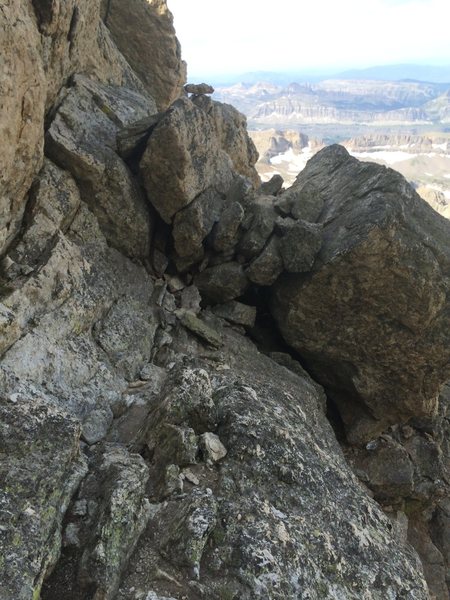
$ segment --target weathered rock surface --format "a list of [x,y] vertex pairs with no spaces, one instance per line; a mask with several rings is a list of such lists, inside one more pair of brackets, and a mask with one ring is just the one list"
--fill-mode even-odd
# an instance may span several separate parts
[[[167,496],[158,488],[153,488],[151,499],[154,515],[133,556],[118,598],[133,599],[134,590],[154,590],[158,595],[195,598],[200,589],[207,598],[288,598],[309,597],[384,598],[402,593],[411,598],[428,598],[419,572],[404,548],[392,536],[390,523],[356,483],[345,463],[323,415],[314,386],[258,353],[244,337],[224,331],[225,348],[206,359],[193,359],[197,343],[191,338],[177,337],[173,349],[188,355],[180,366],[173,369],[161,394],[162,403],[148,423],[148,442],[150,450],[156,446],[163,423],[190,430],[202,439],[211,439],[214,430],[224,448],[215,463],[206,452],[198,456],[182,489]],[[159,468],[170,458],[166,451],[163,464],[156,453],[150,469]],[[187,459],[178,453],[178,469],[183,469]]]
[[221,191],[225,191],[231,182],[230,160],[220,146],[209,118],[205,111],[195,106],[190,100],[184,98],[176,101],[162,118],[150,136],[146,150],[141,161],[141,172],[149,199],[164,220],[169,223],[177,212],[188,205],[200,194],[213,185]]
[[[99,18],[100,0],[27,2],[19,0],[0,9],[1,99],[7,118],[0,118],[4,147],[0,155],[0,490],[0,596],[6,600],[150,600],[342,598],[390,598],[447,600],[445,571],[449,562],[449,394],[442,393],[437,414],[430,416],[433,394],[446,377],[448,234],[421,206],[404,182],[383,169],[360,165],[336,148],[312,162],[293,187],[283,192],[279,177],[260,189],[254,166],[257,154],[246,133],[244,117],[230,106],[211,101],[205,88],[190,88],[193,95],[166,106],[183,93],[184,70],[165,0],[103,1]],[[268,286],[285,291],[286,316],[298,306],[300,281],[307,329],[298,335],[297,321],[287,329],[301,346],[302,367],[275,331],[267,307]],[[344,449],[343,455],[325,414],[326,394],[303,368],[323,375],[331,399],[327,410]],[[352,436],[366,445],[351,445],[339,428],[342,415]],[[350,392],[335,375],[353,376]],[[316,348],[315,334],[326,336],[326,347]],[[260,342],[259,351],[245,334],[245,327]],[[390,293],[397,306],[385,309]]]
[[43,579],[52,569],[58,560],[60,551],[62,519],[74,492],[87,470],[85,462],[80,455],[79,447],[80,427],[77,421],[48,398],[37,393],[17,394],[1,395],[0,403],[0,547],[0,593],[3,600],[25,600],[39,598]]
[[450,268],[449,224],[422,201],[402,177],[394,171],[369,163],[360,163],[339,146],[331,146],[317,154],[298,177],[298,185],[314,184],[324,201],[319,221],[323,226],[323,245],[311,272],[306,275],[283,275],[274,288],[272,308],[284,337],[303,357],[311,371],[326,388],[338,407],[352,440],[367,440],[390,424],[407,421],[411,416],[430,416],[435,412],[440,388],[449,376],[448,334],[450,321],[450,308],[447,300]]
[[66,529],[65,545],[71,551],[63,557],[66,576],[62,582],[58,578],[59,570],[44,586],[44,597],[47,589],[59,590],[60,596],[80,600],[87,597],[108,599],[115,599],[122,572],[150,516],[150,506],[145,497],[146,484],[148,479],[148,468],[140,455],[131,454],[123,447],[111,445],[97,447],[90,459],[90,470],[69,510],[65,525]]
[[147,91],[155,100],[159,109],[164,110],[175,100],[182,95],[182,91],[186,80],[186,64],[181,58],[181,48],[175,34],[172,15],[167,6],[166,0],[135,0],[125,3],[109,0],[103,0],[102,7],[102,16],[118,48],[144,84]]
[[65,2],[30,2],[26,0],[6,3],[0,15],[2,70],[0,84],[1,101],[4,113],[8,118],[0,120],[0,131],[3,144],[0,159],[0,254],[9,245],[19,229],[26,202],[26,195],[34,176],[41,167],[43,155],[44,114],[53,104],[60,90],[75,72],[88,73],[103,81],[125,86],[136,90],[143,89],[139,80],[112,42],[99,17],[99,0],[69,0]]
[[253,142],[247,133],[245,116],[231,105],[217,102],[213,102],[209,114],[211,118],[219,139],[221,148],[231,157],[235,171],[248,178],[254,186],[258,187],[261,182],[254,166],[258,159],[258,154]]
[[45,78],[40,50],[40,35],[33,21],[33,11],[29,2],[19,1],[5,5],[0,13],[2,68],[0,78],[0,88],[2,113],[8,117],[0,119],[0,135],[3,143],[0,158],[0,253],[11,242],[19,228],[25,206],[25,196],[31,184],[34,174],[40,168],[43,147],[42,130],[46,97]]
[[62,102],[46,135],[46,152],[57,164],[70,172],[78,183],[82,194],[91,209],[97,217],[108,241],[129,256],[143,258],[149,254],[151,234],[151,220],[148,206],[142,192],[125,163],[116,154],[116,134],[120,127],[155,112],[154,102],[130,90],[113,86],[103,86],[78,75],[75,79],[75,86],[70,89]]

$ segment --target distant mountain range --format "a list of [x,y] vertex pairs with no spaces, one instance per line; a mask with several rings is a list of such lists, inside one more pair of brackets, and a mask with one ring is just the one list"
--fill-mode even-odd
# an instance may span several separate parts
[[282,85],[267,81],[261,81],[254,84],[241,83],[216,89],[216,98],[234,105],[247,116],[252,127],[283,127],[302,126],[306,124],[323,125],[335,124],[346,125],[392,126],[433,125],[443,126],[450,123],[450,84],[435,82],[424,82],[413,80],[345,79],[333,78],[316,82],[296,82]]
[[445,83],[450,84],[450,65],[444,66],[421,65],[411,64],[399,64],[395,65],[376,66],[364,69],[354,69],[345,71],[338,74],[334,77],[341,79],[365,79],[390,81],[411,80],[424,82]]
[[258,71],[226,75],[210,75],[192,74],[190,78],[199,80],[205,78],[212,84],[219,87],[228,86],[238,83],[253,84],[263,81],[282,86],[287,85],[292,82],[316,82],[328,79],[353,79],[358,80],[363,79],[392,81],[409,80],[438,83],[450,83],[450,65],[392,64],[394,65],[382,65],[365,68],[354,68],[345,70],[323,69],[296,71]]

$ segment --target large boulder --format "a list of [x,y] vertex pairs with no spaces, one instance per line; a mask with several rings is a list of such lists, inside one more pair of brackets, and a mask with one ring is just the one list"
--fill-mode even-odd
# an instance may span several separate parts
[[160,110],[164,110],[176,99],[182,95],[184,85],[186,81],[186,64],[181,58],[181,48],[175,34],[173,23],[173,17],[167,6],[166,0],[134,0],[127,2],[103,0],[102,5],[102,16],[117,46],[142,81],[146,89],[155,100]]
[[247,124],[246,117],[235,108],[229,104],[216,102],[212,102],[209,113],[214,125],[220,140],[221,146],[232,159],[234,169],[240,174],[250,179],[256,187],[260,185],[260,181],[259,176],[254,166],[258,159],[258,153],[254,144],[247,132]]
[[312,373],[326,388],[330,396],[337,405],[352,441],[365,441],[390,424],[404,421],[413,416],[431,415],[435,412],[440,388],[450,375],[449,358],[450,306],[448,300],[450,284],[450,224],[431,209],[414,191],[402,176],[390,169],[371,163],[362,163],[353,158],[341,146],[331,146],[318,153],[298,177],[296,186],[314,184],[324,203],[319,220],[323,227],[323,246],[310,273],[304,274],[284,274],[273,289],[272,309],[285,340],[299,352]]
[[218,191],[224,191],[232,183],[231,160],[221,147],[219,140],[207,112],[196,106],[190,99],[182,98],[174,103],[159,122],[151,134],[140,164],[144,184],[150,200],[163,219],[169,223],[177,212],[188,205],[198,196],[207,189],[214,186]]

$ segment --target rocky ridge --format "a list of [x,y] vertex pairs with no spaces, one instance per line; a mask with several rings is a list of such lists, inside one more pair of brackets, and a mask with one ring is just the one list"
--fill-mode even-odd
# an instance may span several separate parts
[[[8,143],[2,155],[2,241],[0,325],[0,593],[5,600],[165,599],[348,598],[448,599],[449,465],[448,324],[449,224],[424,203],[400,176],[381,166],[358,163],[341,147],[324,148],[285,192],[279,177],[261,186],[254,167],[258,156],[238,110],[205,96],[206,88],[190,88],[190,99],[183,94],[184,70],[170,15],[164,0],[134,0],[126,15],[116,3],[40,4],[22,0],[0,11],[3,36],[0,42],[9,66],[0,82],[9,120],[0,122]],[[153,52],[152,60],[128,38],[129,12],[137,16],[136,31]],[[24,79],[13,85],[19,62]]]

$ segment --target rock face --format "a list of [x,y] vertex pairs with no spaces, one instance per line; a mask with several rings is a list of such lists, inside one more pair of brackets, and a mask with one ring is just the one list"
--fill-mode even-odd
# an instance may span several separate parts
[[[254,166],[257,156],[241,114],[192,87],[193,97],[178,97],[185,77],[166,2],[99,0],[36,2],[16,1],[0,9],[2,112],[0,263],[0,595],[2,600],[236,600],[317,598],[447,600],[446,572],[449,562],[449,388],[434,401],[448,374],[448,228],[394,172],[355,161],[338,147],[319,154],[292,188],[282,192],[279,177],[261,189]],[[324,382],[330,400],[327,417],[325,391],[304,368]],[[281,339],[269,311],[269,298],[285,340]]]
[[0,472],[1,476],[0,505],[2,523],[0,545],[2,559],[0,565],[0,596],[6,600],[20,598],[38,598],[44,577],[54,566],[59,556],[61,541],[61,521],[73,494],[87,470],[84,459],[80,456],[79,443],[80,427],[76,420],[44,396],[18,393],[2,397],[0,404],[1,419],[0,434]]
[[0,130],[4,144],[0,156],[0,255],[13,239],[20,226],[26,203],[26,195],[35,174],[42,165],[44,117],[46,111],[52,106],[58,93],[75,72],[87,72],[102,80],[137,89],[142,88],[142,84],[114,45],[99,18],[99,0],[34,3],[24,0],[18,0],[4,6],[0,16],[2,57],[3,63],[0,85],[2,106],[9,119],[0,121]]
[[389,169],[372,164],[358,163],[342,147],[332,146],[316,155],[297,179],[297,185],[315,184],[325,202],[318,221],[323,224],[323,245],[312,270],[306,277],[299,275],[285,276],[276,283],[272,304],[275,317],[286,340],[301,353],[313,373],[329,391],[338,406],[352,439],[366,441],[390,424],[408,420],[411,416],[431,416],[436,410],[438,393],[449,374],[448,338],[450,313],[447,300],[450,268],[449,224],[422,201],[401,176]]
[[115,0],[103,0],[102,7],[102,16],[117,46],[143,83],[148,93],[154,98],[159,109],[165,109],[175,100],[182,95],[183,87],[186,81],[186,64],[181,58],[181,48],[175,34],[172,15],[167,6],[166,0],[135,0],[125,3]]
[[156,111],[154,102],[133,91],[115,86],[103,86],[83,77],[76,76],[72,87],[59,106],[54,119],[46,135],[46,154],[58,164],[70,172],[78,183],[83,197],[96,216],[108,241],[129,256],[143,258],[149,254],[151,232],[151,220],[148,206],[142,192],[126,165],[116,153],[116,135],[119,129]]

